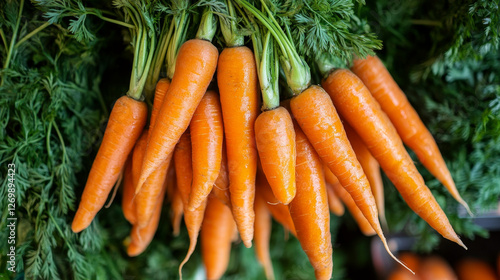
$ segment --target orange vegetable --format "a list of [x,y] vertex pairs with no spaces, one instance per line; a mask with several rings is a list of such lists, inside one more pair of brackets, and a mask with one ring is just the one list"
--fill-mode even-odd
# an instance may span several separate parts
[[270,280],[274,278],[274,273],[269,249],[269,245],[272,229],[272,222],[270,213],[265,201],[258,191],[256,191],[255,204],[254,203],[255,219],[255,234],[254,238],[255,244],[255,251],[257,258],[259,262],[263,267],[266,275],[266,279]]
[[151,129],[151,134],[145,156],[138,184],[136,189],[140,189],[142,185],[151,174],[155,170],[166,160],[168,156],[174,149],[181,136],[187,128],[195,111],[212,79],[217,65],[218,51],[216,47],[208,41],[199,39],[193,39],[184,43],[179,50],[176,62],[175,72],[154,125]]
[[278,107],[274,109],[262,112],[255,121],[255,137],[260,160],[263,170],[276,198],[285,205],[289,204],[295,196],[296,191],[295,180],[295,162],[296,158],[295,143],[295,135],[292,120],[288,111],[282,107]]
[[457,189],[445,162],[433,137],[423,123],[415,110],[408,101],[404,93],[399,87],[378,57],[374,56],[369,56],[365,59],[355,59],[352,70],[363,82],[380,105],[382,109],[388,116],[404,143],[414,151],[421,162],[438,180],[442,182],[455,199],[465,207],[469,213],[471,213],[467,204],[461,197]]
[[207,279],[220,279],[226,271],[229,262],[231,247],[231,243],[236,227],[231,211],[228,207],[212,196],[209,195],[205,215],[201,231],[201,249],[203,261],[205,267]]
[[343,215],[345,211],[344,206],[338,196],[334,192],[332,187],[327,187],[327,195],[329,207],[330,211],[339,217]]
[[97,213],[104,205],[108,196],[116,181],[127,159],[142,131],[146,122],[147,114],[147,107],[145,103],[127,96],[123,96],[116,101],[109,118],[102,142],[89,174],[85,188],[83,192],[80,204],[73,220],[72,227],[73,232],[77,233],[88,227]]
[[345,69],[338,69],[331,73],[323,82],[323,86],[327,90],[335,105],[345,119],[363,140],[373,156],[377,159],[382,168],[398,190],[411,209],[431,225],[436,230],[446,238],[466,248],[453,229],[445,214],[424,182],[422,177],[413,163],[394,127],[363,83],[355,74]]
[[296,160],[296,168],[297,192],[296,196],[289,205],[289,210],[295,226],[298,239],[304,251],[307,255],[315,271],[316,279],[330,279],[332,275],[333,264],[332,259],[332,248],[330,228],[330,218],[323,170],[323,166],[318,155],[298,125],[295,124],[296,146],[297,157]]
[[493,269],[489,264],[481,260],[469,258],[461,260],[457,265],[456,270],[459,280],[498,280]]
[[408,266],[411,270],[416,271],[418,270],[420,264],[420,260],[419,256],[413,253],[409,252],[405,252],[398,255],[399,259]]
[[134,224],[136,222],[135,207],[134,199],[135,193],[134,188],[135,186],[132,178],[132,158],[130,155],[125,164],[125,167],[123,183],[122,206],[122,210],[126,219],[130,224]]
[[171,204],[170,219],[172,223],[173,231],[173,236],[178,236],[180,232],[180,225],[183,213],[183,206],[182,199],[178,190],[177,189],[177,182],[175,172],[175,166],[174,161],[172,161],[168,171],[166,180],[167,188],[166,190],[167,196]]
[[457,276],[447,262],[440,257],[435,256],[429,257],[424,259],[420,264],[417,272],[415,273],[423,280],[456,280]]
[[219,174],[215,182],[213,187],[212,192],[220,201],[226,205],[231,208],[230,194],[229,189],[228,167],[227,164],[227,155],[226,151],[225,142],[223,142],[222,156],[221,161],[221,165],[220,169]]
[[192,149],[192,157],[193,179],[189,201],[188,209],[193,210],[201,205],[206,198],[210,193],[219,174],[221,164],[223,137],[223,129],[222,114],[218,94],[213,91],[207,91],[196,110],[191,121],[190,125]]
[[[158,81],[156,85],[154,98],[153,105],[151,112],[150,123],[150,128],[153,128],[156,122],[157,117],[162,105],[163,105],[163,101],[167,91],[170,85],[170,80],[167,78],[163,78],[159,80]],[[147,136],[150,137],[150,134]],[[151,129],[150,132],[151,134]]]
[[398,268],[391,273],[387,279],[390,280],[419,280],[421,279],[417,276],[406,270],[400,269]]
[[259,112],[259,93],[256,64],[253,53],[249,48],[243,46],[223,49],[218,62],[217,78],[223,115],[225,137],[226,143],[232,210],[239,232],[245,246],[249,248],[253,239],[254,223],[254,212],[253,208],[255,193],[255,181],[257,161],[258,157],[255,140],[254,124]]

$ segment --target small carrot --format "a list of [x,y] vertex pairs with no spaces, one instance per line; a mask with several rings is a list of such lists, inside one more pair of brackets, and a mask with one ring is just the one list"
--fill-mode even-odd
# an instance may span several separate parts
[[462,260],[457,264],[456,269],[457,274],[460,280],[474,280],[478,279],[485,280],[498,280],[493,269],[488,263],[477,259],[467,258]]
[[166,193],[169,200],[171,209],[170,210],[170,219],[172,223],[173,233],[174,236],[178,236],[180,232],[180,225],[183,214],[183,206],[182,199],[177,189],[177,182],[175,172],[175,164],[172,160],[167,174],[166,183],[167,184]]
[[271,213],[272,217],[277,221],[287,230],[295,236],[296,236],[296,231],[289,209],[286,205],[281,204],[275,197],[264,174],[262,172],[258,172],[256,182],[256,192],[263,198],[266,203],[268,208]]
[[251,242],[253,238],[254,216],[253,206],[255,194],[255,183],[257,160],[258,156],[256,147],[254,126],[259,110],[259,97],[257,71],[254,56],[251,50],[244,46],[224,49],[219,58],[217,73],[217,78],[223,115],[225,137],[226,143],[232,211],[241,237],[246,247],[251,247]]
[[125,167],[123,183],[122,206],[122,210],[126,219],[130,224],[134,224],[136,221],[134,195],[135,194],[134,189],[135,185],[132,178],[132,158],[129,154],[129,158],[125,164]]
[[231,243],[236,227],[231,211],[228,207],[212,196],[209,196],[204,220],[201,231],[201,248],[203,261],[205,268],[207,279],[220,279],[226,271],[229,261],[231,249]]
[[192,151],[192,158],[193,178],[189,200],[188,209],[193,210],[199,206],[206,198],[210,193],[212,189],[220,171],[222,153],[223,135],[223,129],[222,114],[218,94],[214,91],[209,90],[204,95],[194,114],[190,124]]
[[330,279],[332,275],[333,264],[332,259],[332,248],[330,228],[330,218],[323,170],[323,166],[318,155],[298,125],[295,123],[296,147],[297,154],[296,163],[296,168],[297,192],[296,196],[289,205],[290,213],[296,228],[297,237],[304,251],[307,255],[315,271],[316,279]]
[[270,255],[269,246],[270,238],[272,230],[272,222],[270,213],[267,207],[266,202],[257,190],[256,194],[254,207],[255,215],[255,234],[254,238],[255,244],[255,250],[257,258],[259,262],[263,267],[266,275],[266,279],[270,280],[275,279]]
[[226,151],[225,142],[223,142],[222,156],[221,161],[221,165],[220,169],[219,174],[215,182],[213,187],[212,192],[220,201],[226,205],[231,208],[230,194],[229,189],[228,167],[227,164],[227,155]]
[[181,137],[174,151],[174,158],[176,171],[177,185],[184,207],[184,219],[190,240],[190,244],[186,256],[179,266],[179,275],[182,280],[182,268],[187,262],[194,251],[197,243],[197,239],[202,225],[206,204],[206,200],[198,207],[191,211],[187,208],[190,192],[191,192],[192,176],[192,156],[190,134],[188,129]]
[[364,143],[357,133],[346,123],[344,123],[344,127],[348,138],[356,155],[356,156],[362,167],[366,175],[371,187],[372,192],[374,196],[380,218],[383,225],[387,228],[387,222],[385,217],[384,194],[384,190],[382,178],[380,170],[380,166],[377,160],[373,157]]
[[111,112],[101,145],[94,161],[77,211],[73,220],[72,227],[73,232],[77,233],[88,227],[97,213],[103,206],[124,165],[127,158],[133,148],[145,125],[147,116],[147,107],[145,103],[134,99],[128,96],[121,96],[116,102]]
[[327,195],[329,207],[330,211],[334,214],[339,217],[343,215],[345,211],[344,206],[339,198],[335,193],[332,188],[327,186]]
[[363,83],[355,74],[345,69],[339,69],[330,73],[328,77],[322,82],[323,86],[327,90],[335,105],[345,119],[363,140],[373,156],[377,159],[382,168],[398,190],[411,209],[426,221],[444,237],[466,248],[463,243],[453,229],[445,214],[426,185],[422,177],[413,163],[394,127]]
[[[437,280],[435,279],[444,280],[457,280],[457,276],[453,270],[445,260],[440,257],[436,256],[432,256],[424,259],[419,266],[419,270],[415,272],[420,278],[422,280]],[[478,279],[485,279],[483,278],[475,278]]]
[[457,201],[465,207],[468,212],[472,215],[469,207],[459,194],[449,170],[432,135],[425,126],[416,111],[411,105],[403,92],[394,80],[380,59],[376,56],[369,56],[365,59],[355,59],[353,63],[352,71],[360,78],[380,105],[382,109],[387,115],[395,127],[403,142],[407,145],[414,151],[421,162],[448,190]]

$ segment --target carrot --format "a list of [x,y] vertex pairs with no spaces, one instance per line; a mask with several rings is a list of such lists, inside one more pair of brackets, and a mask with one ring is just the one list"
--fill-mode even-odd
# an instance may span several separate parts
[[269,210],[274,219],[280,223],[284,228],[296,236],[296,230],[288,207],[280,203],[275,197],[264,174],[262,172],[258,172],[256,182],[256,192],[263,198],[266,203]]
[[384,196],[383,182],[380,170],[380,166],[377,160],[373,157],[364,143],[357,133],[346,123],[344,123],[344,127],[348,138],[350,142],[358,160],[360,163],[366,175],[371,187],[372,192],[374,196],[378,211],[380,219],[383,225],[387,228],[387,222],[385,217]]
[[[440,257],[434,256],[424,259],[419,266],[419,270],[415,273],[420,277],[421,280],[433,280],[437,279],[444,280],[457,280],[457,276],[449,265],[445,260]],[[482,278],[476,278],[479,279],[484,279]]]
[[478,279],[485,280],[498,280],[493,269],[488,263],[477,259],[467,258],[460,261],[459,262],[456,267],[456,271],[459,279],[462,280],[474,280]]
[[403,253],[402,253],[398,256],[400,260],[408,266],[411,270],[416,271],[419,269],[420,264],[420,260],[419,256],[413,253],[409,252],[405,252]]
[[327,195],[329,208],[332,213],[339,217],[343,215],[345,211],[344,206],[339,198],[335,193],[332,188],[327,186]]
[[389,249],[378,220],[378,215],[375,201],[365,174],[356,158],[355,154],[348,140],[339,117],[333,104],[327,93],[320,86],[311,86],[299,95],[292,98],[290,104],[294,117],[322,160],[329,168],[338,179],[340,183],[351,196],[356,204],[382,241],[387,251],[394,259],[400,263],[393,255]]
[[295,162],[296,158],[295,143],[295,135],[292,120],[288,111],[282,107],[278,107],[271,110],[262,112],[255,121],[255,137],[260,160],[263,170],[276,198],[284,205],[288,205],[295,196],[296,191],[295,180]]
[[254,207],[255,215],[255,234],[254,238],[255,242],[255,250],[257,258],[259,262],[263,267],[266,275],[266,279],[270,280],[275,279],[273,270],[272,263],[269,251],[269,245],[272,228],[272,222],[270,213],[267,207],[266,202],[257,190],[256,194]]
[[133,181],[132,174],[132,158],[130,155],[125,164],[125,168],[123,184],[122,205],[122,210],[124,215],[126,219],[130,224],[134,224],[136,221],[135,209],[134,196],[134,189],[135,185]]
[[355,59],[352,70],[363,82],[380,105],[382,109],[388,116],[404,143],[414,151],[421,162],[448,190],[456,200],[466,208],[468,212],[472,215],[469,207],[459,194],[452,177],[433,137],[423,123],[418,114],[408,101],[403,91],[401,90],[379,58],[375,56],[369,56],[365,59]]
[[159,200],[154,203],[156,207],[155,206],[154,212],[151,218],[146,225],[141,227],[140,224],[134,224],[132,228],[131,235],[131,242],[127,248],[127,254],[130,256],[136,256],[142,253],[147,247],[151,242],[157,230],[161,214],[161,212],[166,190],[166,180],[162,186],[162,190],[158,199]]
[[398,268],[392,272],[391,273],[387,279],[388,280],[420,280],[420,278],[418,276],[414,275],[408,271]]
[[92,166],[80,203],[72,224],[72,229],[75,233],[79,232],[88,227],[97,213],[103,206],[124,165],[127,158],[140,135],[146,122],[147,114],[147,107],[145,103],[134,99],[128,96],[123,96],[116,101],[109,118],[107,127],[102,142]]
[[228,266],[231,248],[231,241],[236,228],[230,209],[213,196],[209,196],[204,220],[201,231],[201,247],[203,262],[205,267],[207,279],[220,279],[225,272]]
[[341,199],[348,209],[354,219],[358,225],[362,233],[366,236],[371,236],[377,233],[375,231],[363,214],[347,191],[343,188],[338,181],[334,184],[328,184],[328,187],[332,189],[337,196]]
[[182,200],[184,208],[184,219],[190,240],[190,244],[186,256],[179,266],[179,274],[182,279],[182,268],[187,262],[194,251],[196,246],[199,233],[203,220],[206,204],[206,200],[198,207],[192,211],[188,210],[188,201],[191,190],[192,178],[192,160],[191,143],[189,130],[187,130],[181,137],[174,151],[174,157],[178,190]]
[[297,154],[296,163],[296,168],[297,192],[296,196],[289,205],[290,213],[296,228],[297,237],[304,251],[307,255],[315,271],[316,279],[330,279],[332,275],[333,264],[332,259],[332,249],[330,227],[330,218],[328,206],[327,195],[322,164],[318,155],[301,130],[299,126],[295,123],[296,147]]
[[[163,78],[159,80],[158,81],[156,85],[154,97],[152,110],[151,111],[150,124],[150,128],[153,128],[156,122],[157,117],[163,103],[164,98],[168,89],[170,85],[170,80],[167,78]],[[147,136],[150,137],[150,134]],[[151,129],[150,132],[151,134]]]
[[215,182],[213,187],[212,192],[220,201],[226,205],[231,208],[230,194],[229,189],[228,167],[227,164],[227,155],[226,151],[225,142],[223,142],[222,156],[221,161],[221,165],[220,169],[219,174]]
[[175,72],[170,85],[167,91],[161,108],[158,114],[157,120],[151,130],[151,134],[146,151],[140,178],[136,189],[140,189],[143,184],[155,169],[156,170],[174,149],[182,134],[187,129],[196,108],[200,102],[214,74],[217,63],[218,53],[217,49],[213,44],[208,41],[197,39],[193,39],[184,43],[180,49],[177,58]]
[[179,193],[177,189],[177,182],[175,172],[175,166],[174,161],[172,161],[168,171],[166,181],[166,193],[170,203],[171,204],[170,219],[172,223],[173,233],[174,236],[178,236],[180,232],[180,226],[181,220],[183,213],[183,205],[182,200]]
[[189,200],[188,209],[193,210],[198,207],[204,201],[211,191],[218,176],[221,164],[223,137],[223,131],[222,114],[218,94],[213,91],[207,91],[196,110],[191,121],[190,125],[192,149],[192,158],[193,178]]
[[322,83],[324,87],[328,92],[338,110],[363,140],[371,153],[377,160],[389,178],[412,210],[420,216],[444,237],[466,248],[452,227],[443,211],[428,188],[412,161],[394,127],[360,79],[347,69],[338,69],[331,73]]
[[219,58],[217,74],[217,79],[223,116],[229,176],[232,211],[241,237],[246,247],[250,248],[253,237],[254,225],[254,213],[253,206],[255,194],[255,181],[257,161],[257,153],[255,139],[254,124],[259,111],[259,100],[257,71],[253,53],[249,48],[243,46],[224,49]]

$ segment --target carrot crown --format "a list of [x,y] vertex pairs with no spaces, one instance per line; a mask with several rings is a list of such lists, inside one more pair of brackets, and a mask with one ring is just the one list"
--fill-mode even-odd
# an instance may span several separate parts
[[187,27],[190,21],[189,13],[187,12],[189,1],[172,1],[172,9],[174,13],[173,19],[172,19],[169,32],[172,32],[172,37],[169,42],[165,61],[166,65],[167,73],[167,77],[171,80],[173,76],[175,71],[176,60],[179,49],[186,39],[187,35]]
[[244,37],[240,33],[237,26],[237,22],[235,13],[235,9],[231,1],[226,1],[227,11],[226,16],[220,17],[220,22],[221,32],[224,38],[225,43],[229,47],[240,46],[244,45]]
[[201,20],[200,25],[197,32],[196,37],[198,39],[206,40],[211,42],[215,34],[217,27],[217,19],[213,16],[213,12],[211,7],[206,7],[203,12]]

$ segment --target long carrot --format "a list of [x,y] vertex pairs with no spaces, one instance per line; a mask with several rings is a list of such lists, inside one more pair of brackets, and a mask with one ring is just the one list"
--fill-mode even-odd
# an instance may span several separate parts
[[212,191],[213,195],[219,199],[224,204],[231,208],[231,203],[230,199],[228,171],[227,160],[227,155],[226,151],[225,142],[223,142],[222,156],[221,161],[221,165],[220,169],[219,174],[214,184]]
[[174,151],[174,157],[178,190],[182,199],[184,210],[184,219],[188,232],[190,243],[186,256],[179,266],[179,275],[182,280],[182,268],[187,262],[194,251],[197,243],[197,239],[202,225],[206,204],[206,200],[198,207],[191,211],[187,208],[190,192],[191,192],[192,176],[192,152],[189,129],[181,137]]
[[327,186],[327,195],[329,207],[330,211],[334,214],[339,217],[343,215],[345,211],[344,206],[341,201],[340,199],[335,193],[332,188]]
[[389,178],[412,210],[420,216],[444,237],[466,248],[452,227],[443,211],[424,182],[422,177],[413,163],[394,127],[363,83],[355,74],[345,69],[338,69],[331,73],[322,83],[340,112],[346,120],[354,129],[363,140],[371,153],[377,160]]
[[168,171],[166,181],[167,186],[166,191],[167,197],[169,200],[171,209],[170,210],[170,219],[172,223],[173,233],[174,236],[178,236],[180,232],[180,226],[183,213],[183,206],[182,199],[178,190],[177,189],[177,182],[175,172],[175,166],[174,161],[172,161]]
[[259,100],[257,72],[254,56],[249,48],[243,46],[223,49],[218,64],[217,78],[223,115],[229,175],[232,211],[241,237],[246,247],[250,248],[254,229],[254,213],[253,206],[255,194],[255,181],[257,161],[257,152],[255,140],[254,126],[259,110]]
[[109,118],[107,127],[100,147],[91,169],[82,197],[80,204],[74,218],[72,225],[73,232],[79,232],[88,227],[97,213],[103,206],[107,198],[121,171],[128,156],[140,135],[146,122],[147,114],[147,107],[145,103],[134,99],[128,96],[123,96],[116,101]]
[[373,157],[364,143],[357,133],[346,123],[344,123],[344,127],[348,138],[356,155],[356,156],[362,167],[366,175],[371,187],[372,192],[374,196],[380,218],[383,225],[387,228],[387,222],[385,217],[384,194],[384,188],[379,164],[377,160]]
[[332,258],[332,249],[330,227],[330,219],[326,189],[323,170],[323,166],[318,155],[298,125],[295,124],[297,159],[296,172],[297,186],[297,192],[296,196],[289,205],[290,213],[296,228],[297,237],[304,251],[307,255],[315,271],[316,279],[330,279],[332,274],[333,265]]
[[191,39],[183,44],[180,49],[177,58],[175,72],[170,85],[164,99],[162,107],[158,115],[155,125],[151,129],[151,136],[149,140],[137,189],[139,189],[153,171],[159,167],[162,163],[174,149],[182,134],[187,128],[196,108],[201,100],[214,74],[217,65],[218,51],[216,47],[209,41],[201,39]]
[[134,195],[135,194],[134,189],[135,185],[133,181],[132,170],[132,158],[130,155],[125,164],[125,167],[123,183],[122,206],[122,210],[126,219],[130,224],[134,224],[136,221]]
[[255,234],[254,238],[255,244],[255,251],[257,258],[259,262],[263,267],[266,275],[266,279],[270,280],[275,279],[270,255],[269,246],[270,239],[272,228],[272,222],[270,213],[265,201],[258,191],[256,191],[255,204],[254,203],[255,219]]
[[466,208],[468,212],[472,215],[468,205],[462,198],[457,189],[450,173],[435,141],[432,135],[424,125],[418,114],[409,102],[404,93],[399,87],[380,59],[376,56],[369,56],[365,59],[355,59],[353,65],[352,70],[363,82],[370,91],[373,96],[378,102],[393,124],[402,140],[407,145],[414,151],[421,162],[448,190],[455,199]]
[[236,226],[230,209],[213,196],[209,196],[204,220],[201,231],[201,247],[203,262],[205,267],[207,279],[220,279],[226,271],[229,261],[231,246],[231,241],[235,231]]
[[218,94],[214,91],[209,90],[205,94],[195,112],[191,121],[190,125],[192,149],[192,158],[193,178],[189,200],[188,209],[193,210],[199,206],[206,198],[210,193],[218,176],[220,170],[222,154],[223,136],[223,127],[222,114]]

